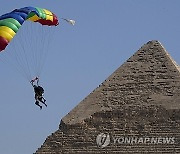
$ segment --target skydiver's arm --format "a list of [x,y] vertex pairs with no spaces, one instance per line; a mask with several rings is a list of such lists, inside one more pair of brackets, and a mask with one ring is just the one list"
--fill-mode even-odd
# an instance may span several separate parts
[[34,81],[32,79],[30,82],[33,87],[34,85]]
[[36,78],[31,80],[30,82],[32,85],[33,87],[34,85],[34,83],[37,79],[37,86],[39,82],[39,78],[37,76]]
[[37,81],[37,85],[39,86],[39,79],[40,78],[36,77]]

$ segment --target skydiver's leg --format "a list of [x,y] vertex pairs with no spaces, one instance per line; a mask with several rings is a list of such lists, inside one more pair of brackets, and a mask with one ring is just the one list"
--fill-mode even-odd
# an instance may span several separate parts
[[39,95],[35,94],[35,100],[38,101],[38,96]]
[[42,106],[38,104],[40,103],[37,101],[34,103],[41,108],[39,109],[42,109]]
[[45,104],[46,100],[43,96],[42,98]]
[[[47,107],[47,104],[45,103],[46,101],[41,95],[40,97],[39,95],[38,100]],[[42,99],[43,99],[43,100],[42,101]]]

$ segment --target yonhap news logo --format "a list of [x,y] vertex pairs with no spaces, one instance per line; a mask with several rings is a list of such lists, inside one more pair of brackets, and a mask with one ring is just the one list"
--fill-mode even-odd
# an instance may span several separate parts
[[103,148],[109,145],[110,143],[110,135],[109,134],[101,133],[98,135],[97,134],[96,140],[98,147]]
[[138,137],[136,136],[110,136],[110,134],[108,133],[101,133],[97,135],[96,140],[97,146],[100,148],[104,148],[111,144],[112,145],[116,145],[129,144],[127,145],[140,144],[138,145],[143,144],[153,145],[164,144],[168,144],[170,145],[175,144],[175,137],[171,137],[163,136],[165,137],[159,136],[151,136],[153,137],[147,136],[149,137],[145,136]]

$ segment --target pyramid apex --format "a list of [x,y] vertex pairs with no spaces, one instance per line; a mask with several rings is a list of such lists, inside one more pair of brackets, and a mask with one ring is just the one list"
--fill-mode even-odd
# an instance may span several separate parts
[[121,109],[122,106],[127,106],[140,105],[140,106],[156,104],[162,105],[166,108],[180,108],[180,104],[178,104],[176,100],[177,98],[178,85],[180,82],[180,74],[179,67],[176,63],[171,57],[159,41],[155,40],[152,40],[143,45],[140,49],[123,64],[98,87],[83,100],[70,112],[61,120],[67,124],[71,124],[80,123],[87,118],[91,117],[95,113],[103,111],[110,111],[114,109]]

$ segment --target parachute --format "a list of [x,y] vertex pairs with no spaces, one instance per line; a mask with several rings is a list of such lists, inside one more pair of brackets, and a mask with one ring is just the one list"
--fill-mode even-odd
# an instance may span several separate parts
[[13,38],[18,31],[19,29],[26,20],[29,20],[33,22],[37,22],[43,25],[53,26],[57,26],[59,24],[57,16],[50,11],[48,10],[36,7],[23,7],[25,8],[16,9],[9,13],[0,16],[0,51],[3,51],[9,43]]
[[68,23],[74,26],[75,21],[71,19],[60,18],[58,19],[56,15],[49,10],[37,7],[23,7],[25,8],[16,9],[10,12],[0,16],[0,61],[4,62],[9,65],[22,75],[29,81],[36,77],[40,78],[40,74],[41,74],[44,63],[47,58],[48,53],[49,49],[53,50],[52,42],[53,44],[55,39],[54,40],[55,32],[59,23],[59,19],[62,19]]
[[56,15],[49,10],[37,7],[23,7],[25,8],[16,9],[10,12],[0,16],[0,61],[7,63],[14,67],[16,71],[20,72],[28,81],[31,81],[34,76],[40,76],[40,72],[44,63],[50,43],[53,43],[54,28],[59,25],[59,21]]

